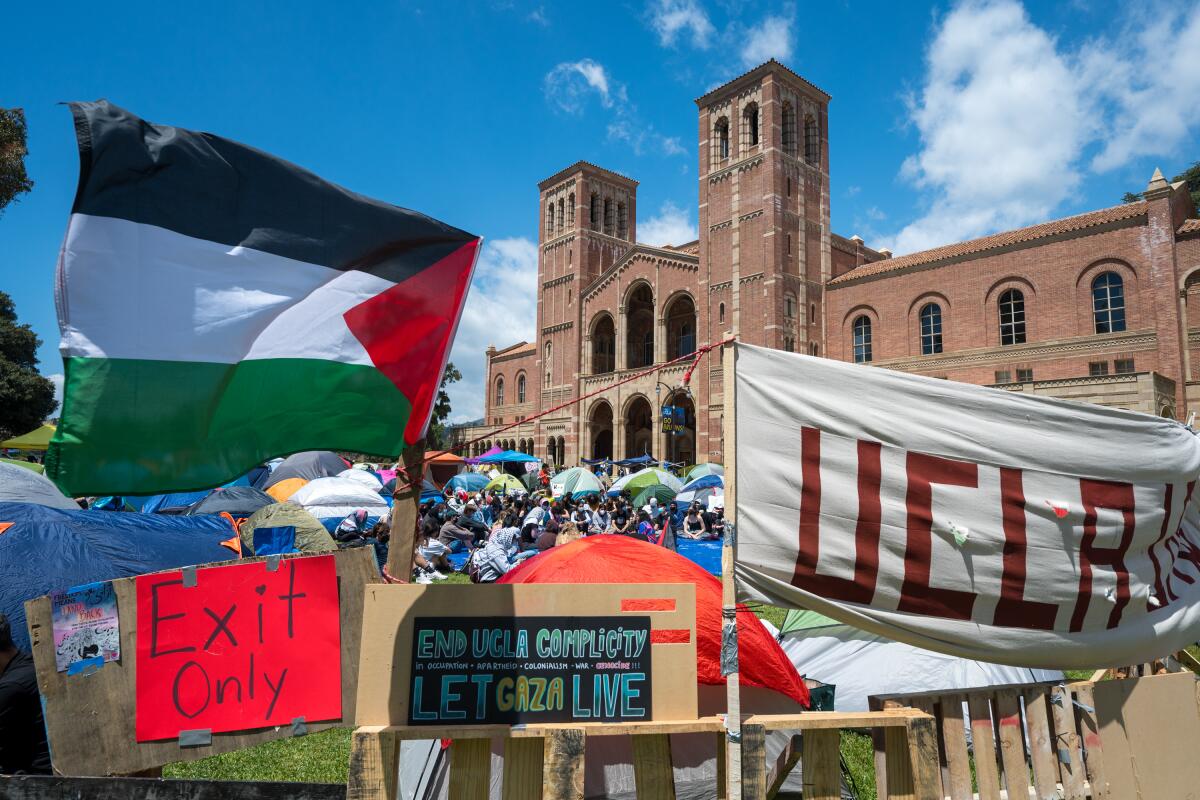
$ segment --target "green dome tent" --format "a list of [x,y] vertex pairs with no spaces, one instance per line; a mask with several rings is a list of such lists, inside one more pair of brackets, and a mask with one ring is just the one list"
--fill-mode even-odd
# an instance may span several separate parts
[[310,554],[337,551],[337,545],[321,523],[311,514],[296,504],[285,502],[263,506],[242,523],[239,530],[244,555],[254,555],[254,529],[259,528],[295,526],[295,546],[301,553]]

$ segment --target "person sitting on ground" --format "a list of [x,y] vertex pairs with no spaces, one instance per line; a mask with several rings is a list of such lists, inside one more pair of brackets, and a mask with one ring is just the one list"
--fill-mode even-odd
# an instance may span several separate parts
[[470,551],[475,549],[476,532],[458,524],[459,517],[455,516],[443,523],[439,530],[437,539],[450,548],[450,552],[457,552],[463,549]]
[[[493,583],[509,571],[514,564],[510,555],[520,531],[514,528],[507,528],[493,532],[485,544],[473,553],[470,562],[470,568],[473,580],[479,583]],[[526,551],[533,556],[536,550]]]
[[637,539],[653,543],[657,541],[653,523],[648,512],[643,509],[638,512],[637,517],[637,525],[632,533],[626,533]]
[[611,514],[608,509],[606,503],[596,502],[591,511],[591,527],[594,533],[608,533],[612,522]]
[[386,519],[379,519],[366,534],[366,541],[372,545],[378,565],[381,571],[386,565],[389,551],[390,533],[390,522]]
[[683,529],[680,535],[684,538],[695,540],[711,538],[709,527],[701,513],[699,503],[693,502],[689,508],[683,522]]
[[453,572],[454,568],[448,557],[452,551],[449,545],[442,542],[437,536],[418,538],[418,545],[414,554],[414,564],[416,568],[415,582],[426,584],[436,580],[442,580],[446,578],[444,572]]
[[652,522],[657,522],[662,512],[662,509],[659,505],[656,497],[650,497],[648,504],[641,509],[646,512]]
[[51,774],[51,762],[45,730],[41,699],[37,683],[34,662],[30,655],[16,648],[12,638],[9,619],[0,612],[0,774],[7,775],[31,774]]
[[580,503],[571,514],[570,518],[585,537],[597,531],[591,529],[593,520],[593,516],[590,510],[585,505]]
[[334,530],[332,538],[339,543],[350,543],[363,538],[367,528],[368,513],[366,509],[357,509],[342,520]]
[[723,505],[713,507],[712,511],[702,514],[708,529],[708,538],[713,539],[719,539],[723,538],[725,531],[725,520],[723,514],[724,510]]
[[616,509],[613,514],[611,532],[615,534],[629,534],[636,525],[636,521],[631,518],[628,507],[622,502],[618,500]]
[[558,537],[560,533],[560,529],[558,525],[552,521],[547,526],[531,547],[538,552],[544,551],[556,546]]

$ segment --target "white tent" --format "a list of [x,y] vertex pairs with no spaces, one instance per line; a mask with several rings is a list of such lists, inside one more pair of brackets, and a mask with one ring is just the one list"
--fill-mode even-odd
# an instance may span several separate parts
[[299,505],[319,519],[343,518],[359,509],[366,509],[369,516],[377,517],[386,516],[388,512],[387,502],[381,495],[356,480],[340,477],[323,477],[310,481],[298,490],[289,498],[289,502]]
[[845,625],[812,611],[793,611],[788,614],[779,637],[780,645],[803,677],[835,685],[835,711],[867,711],[869,695],[912,693],[1063,680],[1061,671],[1006,666],[950,656],[891,640]]

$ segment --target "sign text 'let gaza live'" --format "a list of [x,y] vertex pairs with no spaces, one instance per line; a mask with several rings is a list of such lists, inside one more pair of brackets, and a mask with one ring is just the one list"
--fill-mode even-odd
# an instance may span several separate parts
[[138,616],[136,733],[138,742],[176,738],[184,730],[237,731],[291,723],[299,717],[310,723],[341,718],[341,673],[339,595],[334,556],[315,556],[197,569],[187,577],[180,571],[141,576],[136,581]]
[[414,623],[409,713],[409,724],[511,724],[537,722],[649,720],[652,710],[650,621],[648,617],[607,617],[417,618]]

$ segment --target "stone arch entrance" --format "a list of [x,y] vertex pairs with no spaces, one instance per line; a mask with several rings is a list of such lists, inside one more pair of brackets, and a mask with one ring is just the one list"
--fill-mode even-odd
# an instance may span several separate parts
[[654,298],[652,288],[642,281],[628,296],[625,309],[627,333],[626,338],[626,368],[636,368],[649,366],[654,363]]
[[616,346],[616,329],[612,316],[606,312],[600,315],[594,323],[592,333],[592,374],[605,374],[613,372],[615,368]]
[[653,455],[653,430],[654,418],[652,406],[648,399],[642,395],[636,395],[626,406],[624,414],[625,440],[625,457],[629,458],[647,454]]
[[611,405],[606,401],[601,400],[594,404],[589,415],[588,430],[592,459],[613,458],[613,439],[614,419]]
[[697,328],[695,304],[691,296],[684,293],[671,300],[665,315],[667,342],[667,351],[666,358],[669,360],[693,353],[696,349],[696,334]]
[[674,463],[696,464],[696,415],[694,402],[690,394],[683,392],[676,392],[671,397],[667,404],[677,407],[682,407],[684,411],[685,430],[681,432],[665,434],[667,455],[668,460]]

